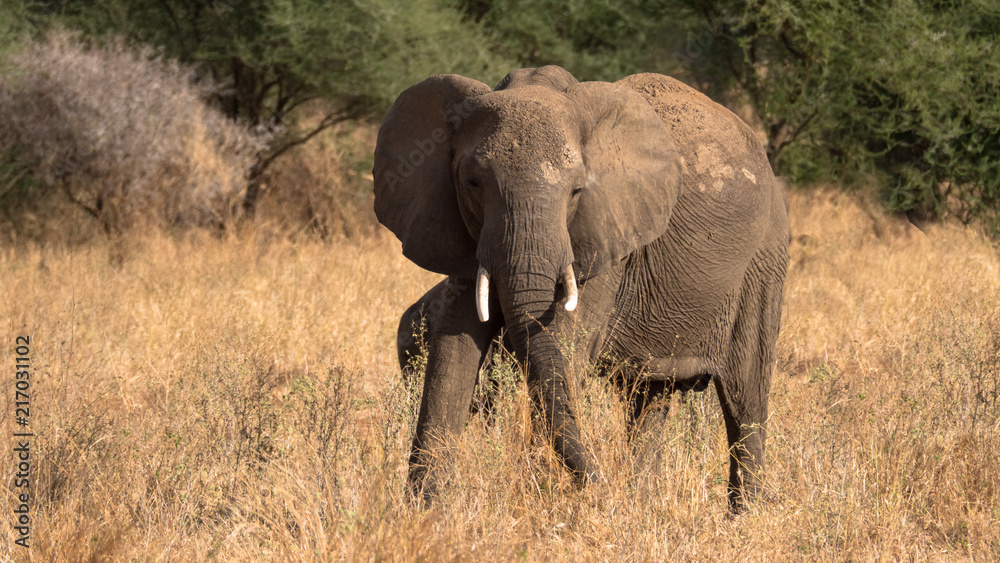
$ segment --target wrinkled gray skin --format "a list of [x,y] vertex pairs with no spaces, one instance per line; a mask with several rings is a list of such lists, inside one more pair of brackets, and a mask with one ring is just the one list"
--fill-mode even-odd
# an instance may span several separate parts
[[[449,276],[402,316],[401,333],[422,315],[428,326],[428,366],[411,457],[410,485],[426,493],[435,487],[429,462],[448,435],[460,432],[466,422],[477,375],[492,340],[503,327],[558,453],[583,483],[601,479],[601,472],[581,437],[570,394],[570,378],[582,371],[606,371],[609,363],[634,366],[618,378],[630,406],[632,444],[642,463],[656,469],[664,450],[656,446],[671,391],[717,386],[730,445],[729,502],[734,512],[761,490],[768,398],[790,237],[785,202],[758,139],[738,117],[676,80],[656,74],[632,75],[614,83],[580,83],[562,68],[551,66],[512,72],[493,91],[485,84],[455,75],[436,75],[402,92],[380,128],[375,157],[375,209],[380,221],[402,241],[404,255],[420,266]],[[488,322],[476,317],[476,276],[480,264],[490,276]],[[566,310],[567,289],[560,272],[571,264],[579,287],[579,306]],[[400,338],[400,355],[405,357],[408,339]],[[568,341],[575,355],[564,354]]]

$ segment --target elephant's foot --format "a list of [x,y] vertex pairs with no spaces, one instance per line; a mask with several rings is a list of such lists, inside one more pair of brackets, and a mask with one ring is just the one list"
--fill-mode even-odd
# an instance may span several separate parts
[[[754,471],[745,465],[737,469],[731,468],[730,483],[728,493],[730,516],[738,516],[745,513],[753,507],[757,507],[775,502],[777,496],[763,483],[763,467],[757,466]],[[734,471],[736,476],[734,481],[733,475]],[[734,465],[740,463],[735,461]]]
[[727,519],[733,519],[748,513],[755,508],[761,508],[767,505],[774,504],[777,500],[777,496],[768,489],[762,489],[748,495],[745,491],[729,498],[729,508],[727,514]]
[[429,507],[439,495],[441,488],[440,478],[429,468],[423,465],[411,465],[407,481],[407,487],[413,499],[421,503],[425,507]]

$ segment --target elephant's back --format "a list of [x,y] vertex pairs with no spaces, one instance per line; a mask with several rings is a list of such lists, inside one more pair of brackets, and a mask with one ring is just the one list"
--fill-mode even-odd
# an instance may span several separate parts
[[769,231],[776,233],[784,228],[788,220],[775,215],[776,203],[784,201],[760,140],[742,119],[701,93],[675,79],[660,74],[644,73],[626,77],[615,83],[633,90],[643,96],[656,112],[670,132],[679,151],[683,177],[680,194],[671,223],[678,227],[688,227],[717,232],[745,243],[757,239]]
[[[663,74],[644,73],[626,77],[616,82],[642,95],[667,127],[681,154],[681,162],[688,187],[706,196],[727,199],[742,199],[745,205],[748,199],[770,199],[768,195],[775,190],[774,175],[761,142],[746,123],[730,111],[684,83]],[[759,198],[747,193],[732,193],[748,191],[761,192]]]
[[[616,82],[642,95],[669,129],[688,166],[699,172],[731,166],[734,160],[742,161],[740,166],[755,175],[764,176],[771,171],[761,142],[746,123],[730,111],[696,90],[671,77],[652,73],[630,75]],[[722,171],[714,177],[720,178]]]

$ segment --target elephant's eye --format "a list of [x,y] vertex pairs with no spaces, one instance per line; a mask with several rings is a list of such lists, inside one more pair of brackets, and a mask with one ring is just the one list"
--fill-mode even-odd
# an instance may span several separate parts
[[572,197],[576,197],[580,195],[584,188],[582,187],[577,187],[573,189],[571,193]]
[[480,187],[480,183],[477,179],[473,178],[470,178],[467,182],[470,188],[478,188]]

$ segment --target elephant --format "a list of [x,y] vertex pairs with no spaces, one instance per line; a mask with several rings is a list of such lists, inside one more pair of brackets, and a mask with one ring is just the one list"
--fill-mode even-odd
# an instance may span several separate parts
[[[435,75],[400,93],[379,128],[374,158],[374,207],[378,220],[401,241],[403,255],[419,266],[447,277],[403,314],[400,333],[417,318],[426,321],[428,357],[421,401],[410,457],[409,485],[429,498],[434,494],[433,454],[465,426],[477,378],[491,344],[501,330],[523,372],[537,412],[559,458],[583,486],[605,478],[582,437],[570,391],[574,378],[585,373],[611,373],[604,368],[615,363],[627,399],[630,439],[637,445],[662,433],[670,394],[678,390],[702,390],[714,384],[721,404],[729,447],[728,506],[737,513],[762,492],[768,403],[790,239],[786,200],[755,133],[734,114],[676,79],[652,73],[631,75],[615,82],[581,82],[559,66],[513,70],[495,87],[457,75]],[[634,447],[637,457],[654,467],[663,452]],[[401,359],[409,344],[401,337],[399,349]]]

